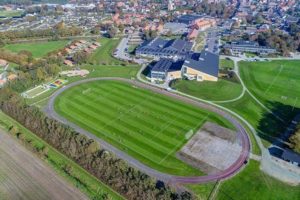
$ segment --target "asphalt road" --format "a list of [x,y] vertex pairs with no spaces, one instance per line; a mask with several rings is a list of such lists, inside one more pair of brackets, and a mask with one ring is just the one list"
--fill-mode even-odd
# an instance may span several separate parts
[[[172,184],[189,183],[203,183],[221,180],[232,176],[239,171],[247,160],[249,156],[250,150],[250,142],[249,138],[245,129],[240,122],[224,111],[218,108],[211,105],[188,98],[150,85],[133,80],[126,79],[122,78],[112,78],[109,77],[105,78],[94,78],[82,80],[72,83],[62,88],[57,91],[51,96],[48,104],[45,109],[45,113],[50,117],[59,121],[71,127],[76,131],[87,136],[88,137],[93,139],[99,143],[103,148],[114,153],[118,157],[122,159],[127,161],[129,164],[143,172],[158,179]],[[233,124],[237,131],[237,136],[242,147],[241,153],[237,161],[231,166],[227,169],[219,173],[202,176],[189,177],[177,176],[164,173],[160,172],[149,167],[134,158],[130,156],[113,146],[108,143],[97,137],[93,134],[81,128],[75,124],[69,121],[56,113],[54,109],[54,102],[57,96],[59,96],[61,93],[70,88],[80,84],[100,80],[110,80],[123,81],[134,85],[138,87],[144,88],[152,91],[158,93],[174,98],[210,111],[214,112],[223,117]]]

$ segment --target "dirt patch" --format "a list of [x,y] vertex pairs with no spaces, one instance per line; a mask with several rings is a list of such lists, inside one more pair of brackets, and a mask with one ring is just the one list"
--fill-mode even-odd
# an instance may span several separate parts
[[239,157],[241,151],[241,147],[237,141],[236,136],[234,132],[230,130],[208,122],[199,130],[181,150],[177,153],[177,157],[195,167],[208,174],[216,173],[224,170],[230,167]]
[[51,200],[72,199],[88,199],[81,192],[74,188],[64,181],[40,160],[19,144],[12,138],[1,130],[0,131],[0,199],[15,200],[46,200],[53,199]]

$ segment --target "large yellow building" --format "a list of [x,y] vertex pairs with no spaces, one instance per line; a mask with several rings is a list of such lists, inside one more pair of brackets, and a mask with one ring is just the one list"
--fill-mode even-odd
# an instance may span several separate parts
[[181,72],[182,72],[182,75],[190,80],[205,81],[217,81],[218,79],[219,65],[219,56],[213,53],[206,51],[202,51],[199,57],[195,59],[189,58],[184,61]]
[[213,53],[204,50],[200,53],[196,53],[188,57],[184,60],[174,61],[171,59],[162,58],[157,62],[150,67],[150,77],[152,81],[160,80],[159,81],[171,80],[175,79],[186,78],[190,80],[205,81],[218,81],[219,63],[219,56]]

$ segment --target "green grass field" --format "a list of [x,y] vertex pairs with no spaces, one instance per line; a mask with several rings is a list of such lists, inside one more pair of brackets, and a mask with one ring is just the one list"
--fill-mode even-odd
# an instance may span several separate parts
[[259,166],[259,162],[251,160],[249,164],[242,172],[238,174],[234,177],[222,183],[219,189],[218,194],[216,200],[231,200],[235,199],[250,200],[255,200],[259,199],[266,200],[298,200],[300,196],[300,186],[294,187],[283,183],[267,175],[260,171]]
[[224,68],[222,69],[226,68],[233,69],[234,67],[234,62],[232,60],[228,59],[220,59],[220,68]]
[[[235,112],[241,116],[251,124],[256,130],[263,140],[262,141],[267,147],[270,143],[268,141],[270,138],[268,138],[272,135],[273,131],[275,136],[275,130],[282,126],[281,122],[277,120],[274,116],[268,116],[267,120],[264,116],[264,115],[268,112],[264,109],[253,99],[251,97],[247,92],[242,98],[237,101],[228,103],[224,103],[220,104],[220,105],[230,109],[231,110]],[[255,153],[260,155],[259,148],[254,140],[254,138],[252,138],[252,145],[255,145],[255,147],[252,146],[254,154]],[[250,130],[249,132],[249,136],[250,134]]]
[[112,39],[106,38],[102,38],[98,41],[101,45],[91,56],[89,60],[89,62],[95,64],[99,64],[114,65],[123,63],[123,62],[113,57],[112,55],[114,51],[118,45],[120,41],[119,39]]
[[[135,77],[140,67],[138,66],[97,66],[85,65],[87,66],[82,66],[81,69],[86,69],[90,71],[90,74],[86,77],[84,78],[105,77],[119,77],[131,79],[133,77]],[[53,94],[56,90],[49,90],[49,91],[42,94],[32,99],[26,99],[26,102],[30,105],[34,104],[36,106],[41,108],[45,106],[49,100],[49,96]],[[80,77],[70,77],[72,78],[62,77],[65,79],[70,83],[83,79]],[[68,67],[66,67],[66,70],[68,70]]]
[[270,62],[240,62],[240,70],[241,76],[250,91],[258,98],[262,101],[267,104],[267,101],[273,101],[292,106],[293,107],[300,107],[300,78],[300,61],[272,61]]
[[198,170],[177,159],[175,153],[189,140],[184,136],[192,130],[195,132],[202,126],[205,121],[211,121],[227,127],[232,128],[232,125],[225,120],[212,113],[162,95],[154,93],[145,89],[137,88],[129,84],[115,81],[98,81],[79,85],[66,91],[56,99],[55,106],[55,110],[61,115],[108,142],[151,167],[160,171],[178,175],[201,175],[202,173]]
[[6,49],[15,53],[17,53],[23,50],[26,50],[31,52],[34,58],[40,58],[48,54],[49,52],[65,47],[66,45],[69,41],[65,40],[60,40],[62,41],[53,41],[41,42],[27,43],[9,44],[4,47]]
[[0,17],[6,17],[8,18],[21,16],[23,13],[23,11],[11,10],[13,11],[7,11],[1,10],[0,13]]
[[[48,157],[44,158],[48,165],[56,171],[56,173],[60,175],[66,179],[69,183],[78,188],[84,193],[91,199],[98,199],[98,198],[106,195],[108,198],[120,200],[124,198],[103,183],[98,180],[87,172],[82,168],[74,162],[53,148],[44,141],[28,130],[20,124],[11,118],[0,111],[0,128],[7,131],[13,126],[17,128],[23,135],[26,141],[31,141],[30,145],[34,148],[41,147],[48,147]],[[63,167],[67,164],[72,167],[72,176],[71,176],[64,172]],[[86,184],[84,185],[80,184],[80,181]]]
[[176,89],[184,93],[200,98],[207,100],[215,101],[219,101],[230,100],[238,97],[242,92],[242,86],[237,82],[232,81],[224,79],[220,79],[216,82],[212,82],[208,81],[201,82],[185,80],[177,80],[172,86],[172,88]]
[[[257,98],[274,113],[281,119],[278,119],[270,114],[264,109],[256,105],[254,110],[253,107],[246,112],[247,109],[240,110],[245,115],[250,115],[251,112],[255,116],[246,119],[253,122],[253,124],[257,124],[258,128],[263,131],[262,136],[277,136],[282,133],[294,117],[300,110],[300,78],[300,67],[299,69],[300,61],[283,61],[261,62],[240,62],[240,74],[246,85],[252,93]],[[245,108],[245,104],[243,104],[243,108]],[[259,114],[262,117],[258,117]]]

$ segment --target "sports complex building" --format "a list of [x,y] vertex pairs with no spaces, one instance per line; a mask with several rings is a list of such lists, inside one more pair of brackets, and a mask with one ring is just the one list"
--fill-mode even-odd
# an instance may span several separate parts
[[218,81],[219,63],[219,55],[204,50],[200,53],[194,52],[190,49],[192,49],[192,42],[187,41],[180,39],[165,40],[160,38],[156,38],[142,44],[136,51],[136,55],[140,57],[146,57],[153,58],[159,61],[152,62],[149,66],[149,72],[148,77],[153,81],[163,81],[184,78],[191,80],[204,81]]

